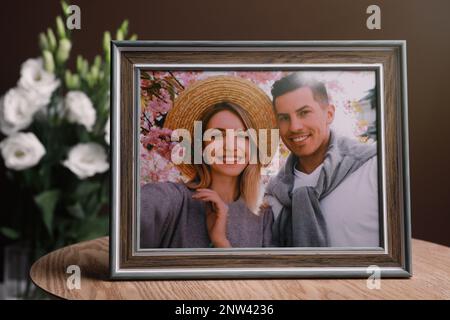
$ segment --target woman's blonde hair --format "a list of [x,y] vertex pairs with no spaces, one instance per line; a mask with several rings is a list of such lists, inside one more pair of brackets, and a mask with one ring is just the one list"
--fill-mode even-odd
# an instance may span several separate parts
[[[247,206],[253,213],[258,214],[258,210],[262,199],[260,190],[261,168],[259,157],[256,164],[248,164],[239,177],[239,192]],[[246,129],[255,128],[253,122],[246,111],[241,107],[239,105],[228,102],[222,102],[212,106],[204,113],[201,119],[202,123],[202,128],[206,128],[207,124],[214,114],[225,110],[230,111],[239,116],[245,125]],[[194,167],[196,173],[194,178],[187,182],[186,184],[190,189],[207,188],[211,186],[211,178],[210,167],[203,163],[201,164],[195,164]]]

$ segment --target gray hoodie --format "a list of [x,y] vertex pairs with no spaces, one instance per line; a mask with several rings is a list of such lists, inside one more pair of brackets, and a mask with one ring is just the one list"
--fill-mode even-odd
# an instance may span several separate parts
[[[205,202],[191,198],[194,192],[182,183],[158,182],[147,184],[141,187],[140,236],[141,248],[209,248],[210,242],[206,225],[206,211]],[[257,216],[249,210],[243,199],[240,198],[234,202],[228,204],[227,237],[233,247],[260,247],[271,246],[271,230],[273,222],[273,214],[269,207],[261,211]]]
[[331,130],[329,145],[316,187],[305,186],[294,189],[294,168],[298,159],[294,154],[290,154],[285,165],[276,176],[271,179],[266,189],[266,195],[269,199],[269,203],[275,202],[281,205],[281,212],[275,212],[275,220],[273,226],[273,234],[274,244],[278,246],[295,247],[325,247],[329,246],[327,235],[327,226],[320,205],[320,201],[334,190],[339,184],[371,158],[377,155],[377,149],[376,144],[366,144],[344,137],[338,136]]

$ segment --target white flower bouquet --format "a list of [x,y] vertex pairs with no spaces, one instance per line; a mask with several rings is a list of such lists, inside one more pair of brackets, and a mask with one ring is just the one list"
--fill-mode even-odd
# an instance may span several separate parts
[[[17,212],[0,212],[0,233],[8,238],[22,241],[31,247],[34,258],[60,246],[108,234],[109,220],[108,212],[109,200],[109,154],[110,44],[111,36],[109,32],[104,32],[102,56],[96,56],[92,64],[79,55],[76,60],[76,71],[70,71],[67,66],[72,46],[71,31],[65,28],[62,17],[56,17],[56,33],[50,28],[38,37],[42,56],[35,59],[29,59],[22,64],[17,87],[11,89],[0,98],[0,153],[7,171],[7,177],[19,187],[21,201],[15,205]],[[116,40],[136,39],[135,35],[127,39],[128,24],[125,20],[116,33]],[[67,4],[63,2],[62,7],[67,19]]]

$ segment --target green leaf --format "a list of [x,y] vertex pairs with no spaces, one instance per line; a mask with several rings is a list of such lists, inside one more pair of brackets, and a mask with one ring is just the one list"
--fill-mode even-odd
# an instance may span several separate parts
[[45,191],[34,197],[34,200],[41,212],[43,221],[50,235],[54,234],[52,230],[53,224],[54,212],[61,193],[59,190],[48,190],[50,191]]
[[77,58],[76,62],[76,66],[78,73],[82,73],[83,69],[83,59],[81,55],[78,55]]
[[109,31],[105,31],[103,37],[103,49],[106,55],[109,55],[110,51],[110,47],[111,35]]
[[78,90],[80,86],[80,78],[78,74],[72,74],[70,70],[66,70],[65,75],[65,82],[67,87],[71,90]]
[[0,233],[4,235],[6,237],[12,240],[15,240],[19,238],[20,237],[20,233],[17,231],[7,227],[1,227],[0,229]]
[[116,40],[119,40],[120,41],[124,40],[124,34],[122,30],[120,29],[118,29],[116,33]]
[[53,29],[48,28],[47,31],[47,38],[50,51],[54,52],[56,49],[57,45],[56,38],[52,30]]
[[78,139],[80,143],[84,143],[91,142],[92,140],[89,134],[86,130],[85,128],[80,125],[77,126],[77,131]]
[[39,179],[38,177],[39,180],[42,184],[42,189],[46,190],[46,189],[50,188],[51,179],[50,175],[51,171],[51,168],[47,165],[43,164],[39,169],[37,173],[38,173]]
[[121,25],[119,29],[122,31],[124,38],[127,36],[128,32],[129,23],[128,20],[124,20]]
[[55,70],[55,65],[54,61],[53,56],[49,50],[43,50],[42,54],[44,61],[44,67],[47,72],[53,73]]
[[101,68],[102,60],[100,55],[96,55],[94,59],[94,61],[93,66],[94,66],[99,69]]
[[64,15],[67,17],[69,16],[69,12],[68,7],[69,7],[67,3],[65,1],[61,1],[61,4]]
[[77,199],[82,199],[96,192],[101,186],[99,182],[89,181],[84,181],[79,183],[75,191],[75,195]]
[[66,62],[69,57],[72,46],[72,45],[69,39],[64,38],[60,40],[58,48],[56,55],[56,61],[61,65]]
[[99,71],[100,73],[99,67],[96,65],[94,64],[91,66],[90,75],[94,80],[94,81],[98,80],[99,76]]
[[108,235],[109,225],[109,216],[101,216],[99,217],[95,217],[86,221],[82,223],[77,231],[77,241],[82,241],[89,240],[103,236]]
[[83,202],[85,203],[86,210],[87,210],[89,215],[96,215],[101,207],[102,204],[100,202],[98,198],[99,197],[94,196],[90,196],[87,201]]
[[30,170],[25,170],[22,172],[23,176],[23,180],[25,185],[27,186],[31,186],[33,185],[34,177],[34,170],[32,170],[28,169]]
[[68,37],[66,36],[65,27],[63,21],[61,17],[62,16],[57,16],[56,19],[56,28],[59,39],[62,39]]
[[89,68],[88,63],[81,55],[78,55],[77,58],[76,67],[77,65],[77,71],[80,75],[81,77],[85,77],[87,73]]
[[49,42],[45,34],[44,33],[40,33],[39,36],[39,45],[41,50],[48,50],[49,48]]
[[75,205],[67,207],[67,209],[70,215],[76,218],[80,219],[84,219],[85,217],[85,213],[80,203],[78,201]]

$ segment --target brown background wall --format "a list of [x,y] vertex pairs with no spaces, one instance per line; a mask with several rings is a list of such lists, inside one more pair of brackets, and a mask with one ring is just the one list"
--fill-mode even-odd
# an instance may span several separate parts
[[[449,90],[450,82],[450,0],[392,0],[388,1],[364,0],[316,0],[312,1],[290,0],[246,0],[132,1],[81,0],[72,2],[80,6],[82,14],[82,30],[74,32],[74,43],[73,57],[80,52],[89,59],[101,51],[101,38],[103,30],[114,30],[124,18],[129,18],[131,31],[137,33],[140,39],[153,40],[309,40],[406,39],[408,47],[408,76],[412,218],[413,237],[450,245],[450,120]],[[0,53],[0,95],[15,84],[19,77],[20,64],[28,58],[38,56],[37,34],[54,24],[54,19],[60,12],[59,2],[54,0],[38,1],[15,0],[2,3],[0,15],[1,48]],[[8,209],[20,198],[5,179],[3,164],[0,160],[0,192],[1,214],[8,214]],[[367,16],[366,9],[371,4],[380,5],[382,12],[382,30],[368,30],[365,25]]]

